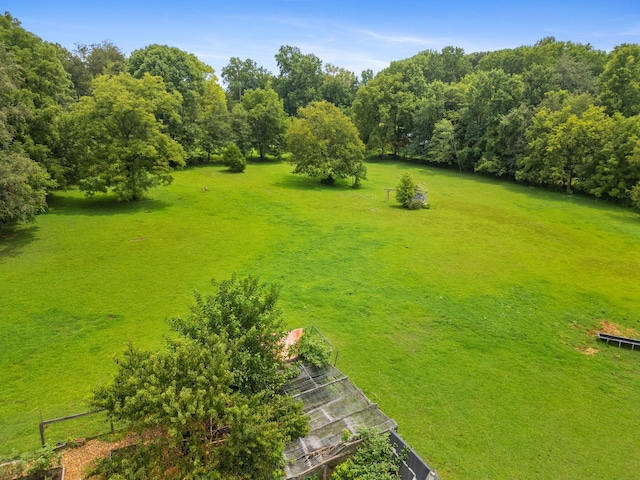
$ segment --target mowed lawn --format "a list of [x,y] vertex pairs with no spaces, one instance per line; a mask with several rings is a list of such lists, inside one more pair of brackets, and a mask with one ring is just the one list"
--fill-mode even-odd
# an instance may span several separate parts
[[[91,388],[109,380],[115,369],[114,360],[130,341],[143,348],[157,347],[169,331],[163,319],[187,314],[194,290],[211,292],[210,280],[253,274],[282,285],[281,306],[287,327],[316,325],[339,349],[338,366],[399,425],[399,432],[444,479],[515,479],[636,478],[640,467],[640,352],[605,346],[594,338],[602,320],[640,331],[640,215],[596,200],[550,193],[476,176],[396,162],[369,162],[369,178],[360,189],[351,189],[347,183],[329,187],[290,173],[291,167],[283,163],[250,164],[244,174],[229,174],[218,165],[177,171],[173,185],[152,190],[148,199],[134,204],[117,204],[110,195],[87,199],[78,191],[60,192],[52,198],[50,211],[32,224],[0,234],[0,455],[7,456],[39,446],[39,417],[50,418],[86,411]],[[429,188],[430,210],[406,211],[386,199],[385,188],[395,187],[404,171]]]

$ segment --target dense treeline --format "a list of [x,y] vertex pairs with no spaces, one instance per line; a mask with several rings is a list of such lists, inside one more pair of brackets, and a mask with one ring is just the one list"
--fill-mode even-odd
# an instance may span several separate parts
[[[0,18],[0,226],[31,219],[46,207],[46,194],[53,189],[76,185],[88,194],[113,191],[121,201],[136,200],[151,186],[170,183],[172,168],[208,161],[234,143],[244,155],[277,156],[290,149],[287,138],[303,143],[306,137],[286,135],[300,108],[313,104],[322,115],[335,115],[323,103],[335,104],[357,128],[357,132],[370,154],[402,156],[570,192],[581,192],[640,207],[640,45],[624,44],[607,53],[586,45],[546,38],[531,46],[468,54],[456,47],[424,51],[408,59],[396,61],[376,75],[369,70],[357,75],[290,46],[282,46],[274,56],[280,72],[273,74],[249,59],[232,58],[221,72],[224,90],[211,68],[193,55],[173,47],[152,44],[126,55],[110,42],[76,46],[73,51],[45,41],[24,29],[8,12]],[[297,170],[329,180],[332,176],[327,167],[296,164]],[[357,185],[365,170],[360,162],[354,162],[341,177],[352,176]],[[353,138],[343,138],[345,144],[354,144]],[[318,156],[318,162],[328,162],[326,156]]]
[[467,55],[459,49],[446,48],[441,52],[425,51],[411,58],[393,63],[358,91],[353,106],[356,122],[368,146],[379,151],[421,158],[428,162],[451,165],[462,171],[475,171],[571,192],[576,191],[640,205],[640,116],[640,46],[627,44],[616,47],[610,54],[582,45],[545,38],[533,46]]

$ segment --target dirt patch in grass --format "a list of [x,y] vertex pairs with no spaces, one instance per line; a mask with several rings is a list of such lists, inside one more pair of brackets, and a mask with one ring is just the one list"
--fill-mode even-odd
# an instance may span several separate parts
[[[600,320],[598,325],[599,326],[593,329],[586,329],[585,331],[590,341],[593,337],[597,338],[599,333],[604,333],[612,335],[630,338],[640,338],[640,333],[635,329],[622,326],[608,320]],[[575,349],[580,352],[586,355],[595,355],[600,351],[596,348],[584,346],[576,346]]]
[[576,351],[577,350],[581,353],[589,356],[597,354],[600,350],[590,347],[576,347]]
[[629,328],[618,325],[613,322],[606,320],[600,320],[600,329],[594,332],[594,334],[596,337],[598,332],[619,336],[631,338],[640,338],[640,332],[633,328]]
[[65,449],[62,455],[62,463],[65,468],[65,480],[82,480],[86,478],[85,475],[87,469],[93,465],[95,460],[108,457],[110,452],[115,449],[128,446],[135,443],[135,439],[129,437],[116,442],[107,442],[99,440],[91,440],[80,446]]
[[[635,329],[622,326],[608,320],[602,320],[598,321],[598,326],[594,328],[588,328],[584,330],[588,341],[592,341],[593,337],[598,338],[598,333],[604,333],[612,335],[630,338],[640,338],[640,333]],[[582,354],[591,356],[600,353],[598,349],[591,346],[575,346],[574,348]],[[576,328],[583,329],[584,327],[578,324]]]

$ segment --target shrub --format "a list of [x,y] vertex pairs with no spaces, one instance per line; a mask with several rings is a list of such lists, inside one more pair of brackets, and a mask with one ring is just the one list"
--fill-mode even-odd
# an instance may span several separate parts
[[399,467],[404,459],[396,455],[393,447],[389,441],[387,435],[382,433],[378,433],[370,429],[366,429],[359,432],[358,437],[363,442],[358,446],[354,455],[344,462],[337,466],[335,470],[331,476],[331,480],[348,480],[365,479],[388,480],[399,479]]
[[30,479],[47,479],[52,478],[53,472],[52,471],[60,466],[61,455],[55,451],[51,445],[47,445],[35,451],[25,453],[17,461],[8,463],[0,467],[0,478],[5,479],[23,478]]
[[223,156],[223,163],[228,167],[230,171],[240,173],[244,171],[246,167],[246,160],[244,156],[236,144],[232,144],[224,149]]
[[411,202],[415,195],[416,191],[416,184],[408,173],[404,173],[396,189],[396,200],[406,208],[410,208]]
[[317,367],[322,367],[326,366],[330,363],[331,347],[324,339],[317,335],[312,335],[307,332],[306,331],[294,347],[294,352],[298,354],[301,360]]

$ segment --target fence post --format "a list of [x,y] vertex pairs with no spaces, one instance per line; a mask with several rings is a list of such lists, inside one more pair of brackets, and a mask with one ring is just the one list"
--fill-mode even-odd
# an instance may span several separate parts
[[45,447],[46,444],[45,439],[44,429],[45,427],[43,422],[41,421],[39,424],[39,426],[41,442],[42,447]]

